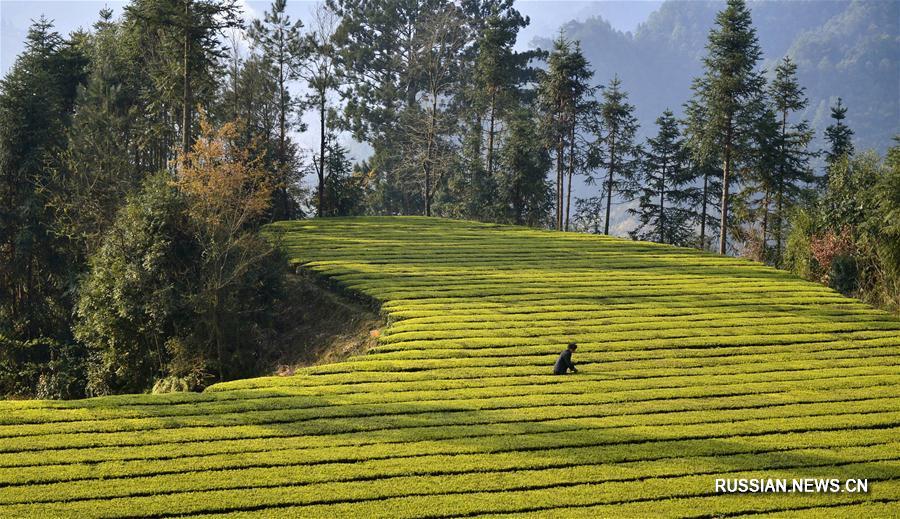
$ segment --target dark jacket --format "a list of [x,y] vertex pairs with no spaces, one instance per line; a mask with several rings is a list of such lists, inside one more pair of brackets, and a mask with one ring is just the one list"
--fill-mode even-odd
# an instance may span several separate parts
[[575,366],[571,359],[572,351],[566,348],[560,355],[558,359],[555,364],[553,373],[556,375],[566,374],[568,370],[577,371]]

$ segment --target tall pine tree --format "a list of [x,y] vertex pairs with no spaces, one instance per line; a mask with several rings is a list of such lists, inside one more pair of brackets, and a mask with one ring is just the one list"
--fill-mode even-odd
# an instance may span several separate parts
[[83,80],[86,60],[81,47],[62,38],[53,28],[52,22],[41,16],[28,30],[24,50],[0,84],[0,266],[0,333],[14,339],[30,340],[45,336],[66,339],[71,305],[71,267],[61,249],[62,243],[52,230],[53,214],[48,207],[44,189],[53,189],[52,166],[58,161],[53,153],[66,146],[66,130],[73,112],[77,87]]
[[854,149],[852,142],[853,130],[843,122],[846,119],[847,107],[843,105],[841,98],[838,98],[837,103],[831,109],[831,118],[834,122],[825,129],[825,137],[829,144],[829,148],[825,150],[826,161],[829,167],[835,164],[840,158],[853,155]]
[[340,69],[338,65],[338,57],[334,43],[334,36],[339,24],[339,16],[326,4],[321,4],[315,8],[311,29],[303,38],[306,57],[300,64],[299,76],[306,81],[310,91],[306,98],[306,105],[314,108],[317,112],[319,124],[319,150],[318,157],[314,158],[314,166],[317,177],[316,202],[317,215],[321,216],[328,212],[333,214],[333,208],[325,208],[328,165],[330,159],[326,157],[328,149],[342,149],[329,141],[335,121],[336,115],[329,107],[329,94],[337,90],[340,83]]
[[730,194],[732,185],[740,180],[735,177],[738,165],[749,160],[752,150],[753,125],[761,110],[761,101],[764,79],[756,68],[761,52],[749,10],[744,0],[728,0],[726,8],[717,14],[714,27],[708,37],[707,54],[703,61],[705,70],[704,75],[696,79],[692,86],[696,103],[702,106],[706,119],[706,126],[700,129],[700,142],[707,156],[715,154],[721,163],[722,177],[722,194],[720,210],[719,253],[726,254],[729,223]]
[[629,199],[636,193],[641,151],[635,140],[638,124],[634,114],[635,106],[627,102],[628,94],[621,87],[621,82],[616,75],[603,92],[602,100],[599,105],[595,127],[596,138],[595,164],[605,170],[606,174],[603,183],[603,191],[606,198],[604,225],[604,234],[609,234],[612,204],[614,196]]
[[788,119],[794,113],[804,110],[808,103],[804,90],[799,84],[796,75],[797,66],[789,57],[785,57],[775,70],[775,76],[769,88],[769,95],[778,119],[778,131],[775,143],[774,196],[773,230],[775,245],[774,263],[780,266],[786,225],[785,213],[798,198],[803,189],[815,179],[809,164],[810,154],[806,148],[814,135],[806,120],[789,125]]
[[552,150],[556,173],[556,229],[561,230],[568,229],[572,177],[580,170],[587,168],[588,143],[584,142],[582,135],[589,127],[589,100],[594,90],[587,84],[593,74],[579,44],[570,42],[561,35],[554,42],[554,48],[549,57],[547,70],[541,75],[538,89],[543,131],[547,147]]
[[689,243],[693,234],[693,225],[692,212],[684,204],[690,201],[692,194],[690,171],[687,167],[687,150],[677,121],[671,111],[667,109],[656,121],[658,132],[655,137],[648,138],[641,171],[642,177],[638,208],[629,211],[638,218],[638,227],[630,234],[635,239],[650,240],[668,244],[685,245]]
[[719,219],[714,210],[721,202],[721,170],[715,150],[706,146],[703,139],[708,120],[704,106],[694,98],[685,104],[686,119],[685,130],[685,141],[688,152],[688,162],[689,176],[696,187],[691,203],[695,217],[695,224],[699,228],[698,247],[702,250],[710,250],[716,234],[716,229]]

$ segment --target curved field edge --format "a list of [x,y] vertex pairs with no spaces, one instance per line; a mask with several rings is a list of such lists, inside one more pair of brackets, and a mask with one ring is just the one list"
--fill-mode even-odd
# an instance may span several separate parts
[[[375,349],[338,363],[305,368],[292,377],[270,377],[216,384],[202,394],[130,395],[65,402],[20,401],[0,404],[0,516],[50,517],[285,516],[461,517],[466,516],[615,517],[772,515],[821,517],[865,513],[873,517],[900,515],[900,320],[826,288],[749,261],[649,243],[478,223],[410,217],[313,220],[272,224],[266,231],[284,246],[298,268],[334,289],[380,309],[390,322]],[[714,491],[715,478],[868,478],[869,493],[722,495]],[[577,339],[580,374],[561,378],[547,374],[561,347]]]

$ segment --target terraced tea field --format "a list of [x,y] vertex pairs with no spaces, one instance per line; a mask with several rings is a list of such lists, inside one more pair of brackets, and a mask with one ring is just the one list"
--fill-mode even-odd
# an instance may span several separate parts
[[[375,350],[344,362],[310,368],[293,377],[253,379],[215,385],[202,394],[120,396],[69,402],[0,402],[0,517],[152,517],[227,514],[234,517],[440,517],[521,515],[528,517],[702,517],[770,514],[775,517],[900,516],[900,320],[829,290],[757,264],[684,249],[591,236],[421,218],[367,218],[281,223],[274,226],[295,260],[339,286],[382,302],[390,322]],[[868,478],[869,493],[716,494],[716,478]],[[578,342],[579,373],[558,378],[549,374],[556,357],[570,339]]]

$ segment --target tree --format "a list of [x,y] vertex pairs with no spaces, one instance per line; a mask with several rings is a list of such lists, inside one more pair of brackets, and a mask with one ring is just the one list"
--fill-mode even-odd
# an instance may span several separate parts
[[636,178],[639,171],[641,150],[635,142],[635,137],[638,127],[637,119],[634,115],[634,106],[627,102],[628,94],[620,88],[621,82],[616,75],[603,92],[603,99],[599,106],[594,130],[597,138],[596,142],[594,164],[606,170],[606,178],[604,182],[604,192],[606,199],[604,226],[604,234],[609,234],[611,210],[613,195],[630,198],[636,189]]
[[441,205],[442,213],[465,218],[486,219],[504,218],[505,213],[499,153],[510,128],[510,120],[520,104],[529,102],[531,91],[527,86],[536,76],[536,70],[529,64],[531,59],[538,57],[540,51],[516,52],[514,48],[519,30],[528,24],[529,20],[518,11],[513,0],[461,0],[460,5],[464,18],[464,28],[468,41],[463,51],[458,92],[453,97],[450,109],[457,116],[461,133],[459,152],[460,167],[448,176],[446,190]]
[[551,187],[547,179],[547,173],[551,164],[549,153],[541,141],[539,127],[530,111],[523,107],[513,114],[510,120],[508,134],[499,155],[499,167],[501,171],[501,187],[500,192],[504,194],[504,209],[511,222],[519,225],[540,226],[546,221],[553,203],[551,195]]
[[693,185],[699,185],[694,191],[690,202],[695,215],[695,223],[699,228],[699,237],[697,245],[701,250],[710,250],[715,236],[714,232],[719,219],[713,212],[713,208],[717,207],[721,200],[721,169],[717,162],[717,155],[715,150],[709,148],[704,145],[704,135],[708,122],[705,107],[695,99],[691,99],[685,106],[686,117],[685,134],[685,143],[688,150],[688,175]]
[[417,162],[405,156],[402,152],[411,148],[405,142],[407,136],[402,127],[403,112],[408,109],[416,109],[425,85],[421,65],[424,21],[434,13],[442,12],[450,2],[446,0],[328,0],[328,6],[342,19],[332,39],[338,51],[346,87],[341,93],[348,126],[357,140],[370,143],[374,149],[371,165],[381,178],[380,183],[384,186],[383,211],[392,214],[419,214],[425,205],[419,180],[420,171],[410,167]]
[[80,287],[76,313],[75,336],[89,349],[88,394],[95,396],[122,392],[137,393],[149,389],[155,379],[165,375],[170,357],[166,344],[174,337],[183,336],[193,317],[188,298],[193,290],[194,277],[192,271],[197,246],[187,231],[184,200],[172,184],[170,175],[164,171],[148,177],[139,192],[130,195],[106,233],[99,248],[89,259],[90,270]]
[[512,7],[503,12],[495,4],[478,35],[476,43],[477,52],[474,62],[474,98],[479,109],[486,112],[487,124],[486,165],[486,174],[491,178],[494,174],[494,156],[498,119],[502,118],[511,104],[516,100],[518,57],[513,49],[518,31],[525,21]]
[[191,303],[203,326],[206,338],[203,342],[212,345],[212,356],[216,361],[219,381],[228,377],[226,352],[239,340],[230,330],[235,330],[233,321],[243,310],[256,316],[265,315],[261,308],[243,307],[247,303],[261,304],[256,298],[244,299],[237,296],[247,287],[259,282],[256,277],[273,280],[259,265],[271,265],[279,273],[277,254],[272,247],[259,238],[253,227],[270,207],[273,181],[262,166],[261,157],[253,149],[238,142],[239,132],[234,123],[227,123],[216,129],[201,116],[200,123],[201,137],[195,142],[190,152],[179,157],[176,184],[186,200],[188,223],[191,235],[199,247],[199,285]]
[[466,42],[463,34],[458,28],[462,21],[462,14],[456,6],[449,5],[438,11],[421,19],[419,55],[417,59],[423,84],[423,90],[416,105],[408,107],[402,113],[402,127],[406,134],[406,160],[410,161],[406,168],[412,171],[420,171],[423,184],[424,215],[431,216],[436,183],[442,182],[452,149],[449,137],[454,129],[455,121],[448,113],[448,100],[452,95],[458,81],[463,49]]
[[135,0],[125,8],[126,24],[138,39],[136,52],[149,55],[152,69],[148,71],[162,95],[168,98],[171,107],[177,105],[180,109],[181,151],[187,153],[192,144],[193,113],[197,105],[209,100],[216,90],[215,71],[218,67],[218,61],[226,57],[226,53],[219,40],[221,33],[226,29],[243,27],[237,0]]
[[145,162],[139,159],[138,132],[133,120],[139,106],[138,89],[134,86],[132,71],[119,44],[119,25],[111,20],[112,10],[104,9],[93,33],[87,38],[86,53],[89,58],[87,82],[79,86],[72,124],[66,129],[66,149],[59,151],[59,163],[54,172],[53,189],[48,190],[48,203],[54,214],[54,232],[64,237],[68,245],[67,253],[80,270],[87,258],[95,253],[104,232],[113,221],[117,210],[129,193],[135,190],[149,171]]
[[690,200],[692,193],[691,186],[687,185],[692,179],[687,164],[687,150],[676,119],[670,110],[666,110],[656,121],[658,132],[656,136],[648,139],[641,170],[642,177],[638,210],[631,209],[630,213],[638,217],[639,225],[631,234],[634,239],[652,240],[662,243],[681,245],[687,244],[692,236],[693,213],[682,205]]
[[825,137],[829,144],[829,149],[825,150],[826,162],[829,168],[835,164],[840,158],[853,155],[854,147],[852,143],[853,130],[843,122],[846,118],[847,107],[842,104],[842,99],[839,97],[836,104],[831,109],[831,118],[835,121],[825,129]]
[[811,155],[806,149],[814,134],[805,120],[792,125],[788,124],[789,115],[802,110],[809,104],[803,90],[796,78],[796,66],[789,57],[785,57],[775,70],[775,77],[769,88],[769,94],[775,111],[779,118],[779,126],[774,148],[775,154],[775,176],[773,184],[775,199],[774,225],[775,250],[774,263],[779,266],[781,261],[786,209],[797,200],[804,186],[814,181],[814,176],[808,164]]
[[328,137],[331,133],[329,122],[329,92],[335,91],[340,85],[340,73],[337,50],[334,43],[335,34],[339,24],[338,15],[326,4],[319,4],[314,11],[314,19],[310,32],[304,35],[303,40],[305,59],[300,62],[299,76],[306,81],[310,91],[306,99],[306,105],[315,107],[318,113],[319,125],[319,151],[317,160],[314,159],[317,178],[317,192],[316,211],[319,216],[324,215],[327,210],[325,206],[327,180],[326,175],[326,152],[329,147]]
[[[774,109],[770,107],[761,113],[754,126],[752,142],[754,146],[749,154],[742,172],[743,189],[732,197],[731,218],[735,221],[730,225],[734,237],[745,243],[750,248],[744,253],[758,261],[767,262],[771,259],[769,243],[773,210],[773,202],[778,185],[780,158],[780,124]],[[759,222],[760,228],[754,227]]]
[[61,252],[65,244],[52,232],[53,216],[47,205],[46,191],[53,185],[52,170],[58,162],[53,152],[66,147],[66,131],[74,107],[77,87],[83,80],[86,61],[77,34],[68,42],[54,31],[50,21],[42,17],[30,26],[26,40],[26,48],[0,83],[0,265],[0,333],[27,340],[43,336],[65,338],[68,334],[68,322],[71,305],[70,286],[72,273],[70,263]]
[[298,70],[305,59],[305,47],[300,44],[302,24],[300,20],[292,22],[290,16],[285,14],[286,0],[274,0],[269,10],[265,12],[262,20],[254,20],[247,33],[266,65],[271,65],[276,89],[278,126],[274,165],[276,176],[273,219],[291,218],[293,214],[288,189],[296,176],[293,172],[296,168],[288,132],[298,126],[293,119],[296,104],[288,89],[289,84],[299,77]]
[[[587,145],[582,138],[582,131],[588,128],[588,100],[594,91],[587,83],[593,74],[578,44],[573,45],[561,35],[554,42],[554,48],[549,57],[547,71],[541,75],[538,90],[543,129],[548,148],[552,150],[556,169],[556,230],[566,230],[571,197],[571,181],[575,173],[586,168]],[[568,178],[568,190],[566,184]]]
[[325,197],[327,211],[322,216],[358,216],[364,214],[365,208],[365,178],[361,169],[352,167],[347,155],[347,149],[336,143],[334,139],[329,139],[329,147],[327,151]]
[[752,148],[753,123],[760,113],[764,80],[756,69],[761,53],[749,10],[743,0],[728,0],[726,8],[717,14],[714,27],[710,32],[706,46],[707,54],[703,61],[705,70],[704,75],[696,79],[692,86],[697,104],[701,105],[706,119],[706,126],[700,129],[700,142],[705,154],[710,155],[714,149],[722,164],[722,195],[720,212],[719,253],[725,255],[729,222],[729,200],[731,184],[739,180],[734,176],[736,164],[747,160]]
[[893,146],[884,160],[873,152],[867,152],[852,156],[841,155],[830,169],[826,188],[819,198],[794,213],[785,258],[792,271],[814,280],[825,283],[842,292],[894,311],[900,308],[900,229],[896,223],[900,217],[900,147]]

